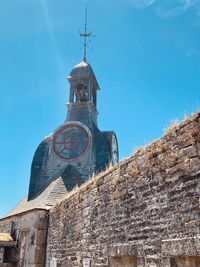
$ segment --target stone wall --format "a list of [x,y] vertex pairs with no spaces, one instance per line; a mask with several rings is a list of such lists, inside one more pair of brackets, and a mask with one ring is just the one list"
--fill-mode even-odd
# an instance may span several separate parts
[[33,267],[44,267],[45,257],[47,220],[47,211],[43,210],[33,210],[25,213],[3,219],[0,220],[0,232],[10,233],[14,234],[14,238],[17,242],[15,247],[9,250],[9,258],[10,264],[2,263],[1,262],[0,266],[15,266],[20,267],[24,266]]
[[[119,266],[119,261],[123,262],[126,257],[130,257],[134,260],[132,265],[125,263],[121,266],[157,267],[184,266],[197,267],[193,256],[200,256],[199,233],[200,146],[200,113],[196,113],[177,126],[171,127],[162,138],[138,150],[129,158],[122,161],[115,167],[108,170],[89,181],[80,188],[75,190],[58,204],[50,212],[47,259],[49,263],[52,258],[57,259],[57,266],[82,266],[85,258],[91,261],[91,266]],[[184,263],[184,257],[187,257],[187,262]]]

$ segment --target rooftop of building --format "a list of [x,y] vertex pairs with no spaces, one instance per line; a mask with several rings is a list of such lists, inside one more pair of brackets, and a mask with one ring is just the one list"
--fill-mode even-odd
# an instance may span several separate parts
[[50,184],[41,194],[32,200],[28,201],[26,196],[9,212],[4,216],[0,219],[2,219],[19,214],[24,213],[31,210],[38,209],[48,210],[53,206],[56,204],[59,199],[63,198],[64,195],[66,195],[67,191],[66,187],[61,177],[58,178],[52,182]]
[[83,79],[88,78],[92,78],[94,79],[97,86],[97,89],[100,89],[99,85],[96,79],[96,77],[93,70],[91,66],[88,62],[82,61],[74,67],[67,78],[68,78],[68,80],[78,79],[83,78]]

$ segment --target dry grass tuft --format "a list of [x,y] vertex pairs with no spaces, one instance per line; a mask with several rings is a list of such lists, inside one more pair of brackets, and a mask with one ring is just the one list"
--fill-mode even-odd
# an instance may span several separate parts
[[131,169],[129,173],[132,178],[136,178],[139,174],[140,173],[136,164],[132,164],[131,167]]
[[179,126],[180,126],[180,122],[179,119],[175,119],[171,121],[169,125],[168,125],[164,131],[166,134],[172,133],[176,132]]

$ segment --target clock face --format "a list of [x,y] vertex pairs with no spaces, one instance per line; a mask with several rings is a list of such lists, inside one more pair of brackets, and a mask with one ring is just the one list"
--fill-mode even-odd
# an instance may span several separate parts
[[74,124],[68,124],[63,127],[56,132],[53,138],[52,145],[53,143],[53,149],[56,155],[62,159],[68,160],[73,159],[75,159],[81,156],[86,150],[88,146],[89,142],[89,138],[88,134],[84,128],[78,125]]
[[118,163],[118,156],[119,158],[118,153],[118,143],[115,135],[112,135],[111,144],[111,150],[112,160],[112,164],[114,165]]

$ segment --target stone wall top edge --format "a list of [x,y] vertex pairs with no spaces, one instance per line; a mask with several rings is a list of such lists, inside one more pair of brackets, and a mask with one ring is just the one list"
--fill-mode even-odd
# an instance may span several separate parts
[[[171,135],[174,130],[177,132],[181,129],[188,126],[188,124],[194,124],[195,126],[196,121],[200,126],[200,111],[197,111],[197,112],[186,118],[181,122],[173,128],[172,128],[159,138],[154,140],[146,145],[143,146],[135,150],[132,155],[120,161],[117,165],[113,166],[109,166],[106,170],[94,176],[82,185],[78,187],[73,190],[66,196],[57,203],[50,211],[50,213],[53,212],[56,207],[69,199],[77,196],[88,190],[92,185],[97,185],[98,181],[112,174],[116,171],[119,170],[128,164],[129,164],[137,159],[142,157],[147,154],[149,150],[152,150],[156,148],[156,146],[159,146],[161,141],[162,142],[167,143]],[[179,134],[177,136],[181,135],[181,133],[177,133]],[[190,127],[189,132],[191,128],[192,127]],[[175,139],[178,137],[174,137]]]

